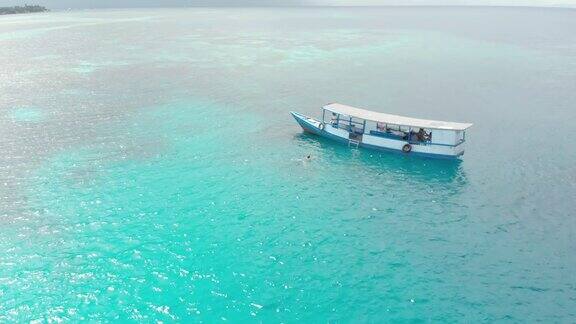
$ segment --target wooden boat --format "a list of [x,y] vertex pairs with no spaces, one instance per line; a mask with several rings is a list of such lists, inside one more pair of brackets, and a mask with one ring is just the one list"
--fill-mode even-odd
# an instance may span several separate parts
[[317,119],[295,112],[290,113],[305,131],[340,142],[352,147],[364,147],[369,149],[395,151],[410,154],[444,158],[456,158],[464,154],[465,132],[473,124],[419,119],[377,112],[353,107],[337,103],[332,103],[322,107],[322,120]]

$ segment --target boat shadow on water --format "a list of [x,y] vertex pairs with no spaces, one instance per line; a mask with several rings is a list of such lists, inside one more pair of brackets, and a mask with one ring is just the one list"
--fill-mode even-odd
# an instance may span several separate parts
[[357,168],[363,168],[358,172],[367,172],[376,175],[388,174],[404,178],[408,181],[412,181],[432,183],[452,183],[462,187],[467,181],[461,159],[444,159],[419,156],[393,151],[381,151],[362,148],[351,148],[343,144],[308,133],[303,132],[294,135],[295,144],[301,148],[305,154],[311,154],[322,161],[329,161],[335,164],[350,164]]

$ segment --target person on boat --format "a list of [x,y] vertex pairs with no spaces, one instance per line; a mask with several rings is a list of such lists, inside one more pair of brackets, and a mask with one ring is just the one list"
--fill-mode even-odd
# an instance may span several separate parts
[[337,115],[336,113],[332,113],[331,121],[331,125],[336,126],[337,124]]
[[422,142],[424,142],[426,139],[426,133],[424,129],[422,128],[420,128],[417,134],[417,139]]

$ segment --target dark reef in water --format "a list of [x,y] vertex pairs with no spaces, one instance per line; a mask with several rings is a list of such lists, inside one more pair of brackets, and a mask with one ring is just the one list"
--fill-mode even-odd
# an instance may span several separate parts
[[27,5],[23,6],[3,7],[0,7],[0,15],[17,14],[28,13],[41,12],[45,12],[49,11],[48,9],[42,6],[36,5]]

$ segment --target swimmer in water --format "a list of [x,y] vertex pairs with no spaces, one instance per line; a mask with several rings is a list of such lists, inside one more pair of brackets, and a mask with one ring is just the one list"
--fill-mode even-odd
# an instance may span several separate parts
[[302,162],[302,163],[306,164],[306,162],[308,162],[312,161],[312,157],[311,154],[308,154],[307,156],[302,159],[298,158],[299,159],[294,159],[294,161]]

